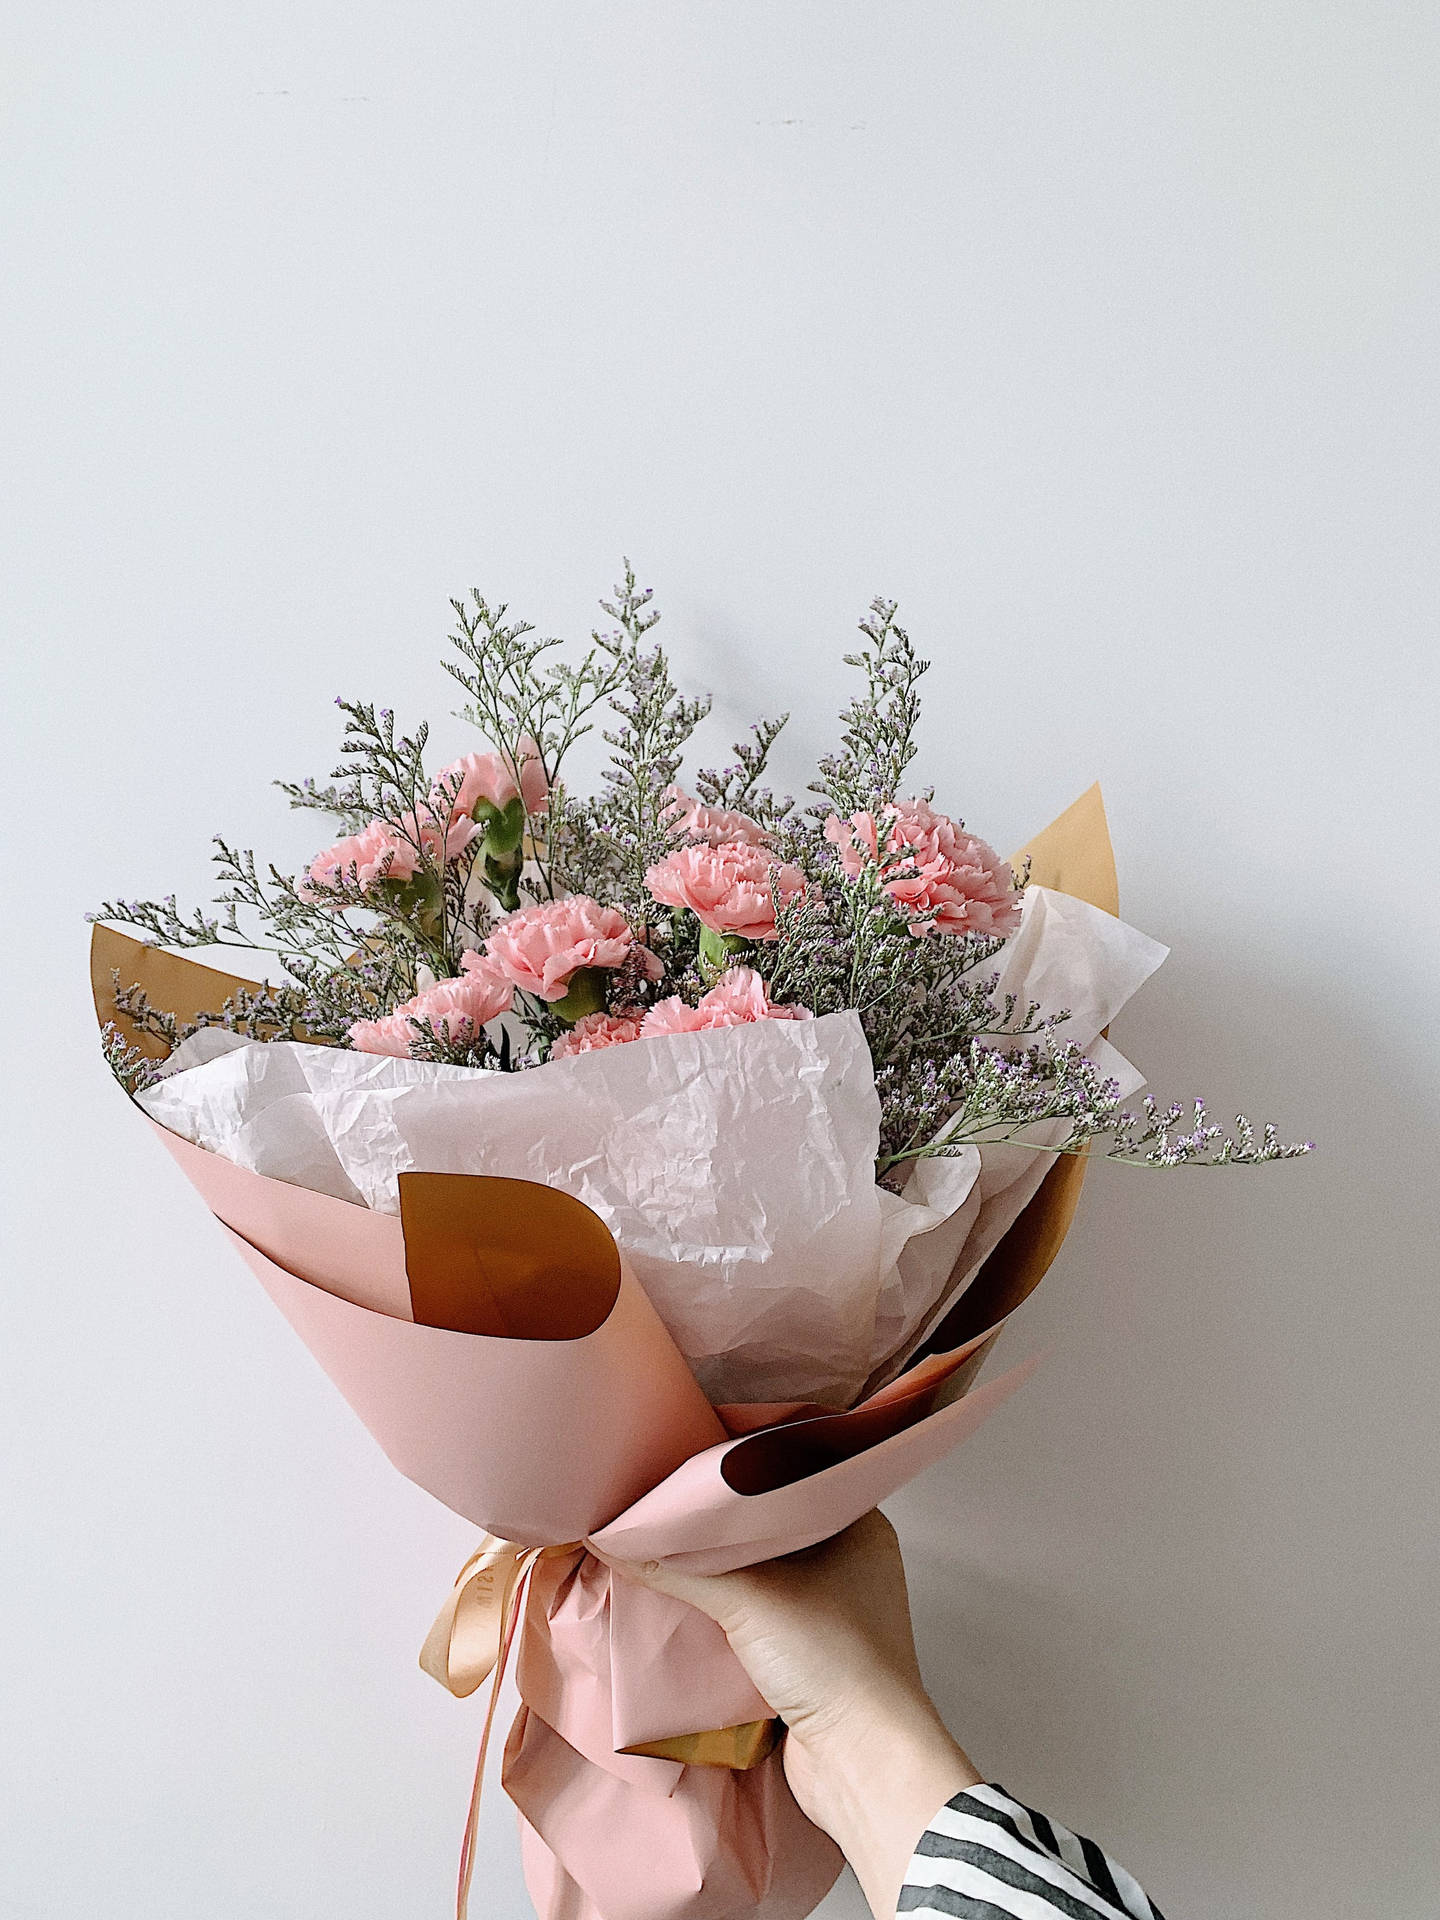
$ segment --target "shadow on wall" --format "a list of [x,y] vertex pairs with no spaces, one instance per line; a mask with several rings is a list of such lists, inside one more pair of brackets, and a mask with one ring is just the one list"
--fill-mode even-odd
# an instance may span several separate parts
[[[1047,1347],[1046,1363],[1020,1396],[961,1452],[890,1503],[906,1544],[922,1661],[937,1704],[984,1772],[1111,1846],[1168,1909],[1276,1920],[1428,1915],[1440,1867],[1433,1810],[1440,1787],[1433,1688],[1416,1680],[1430,1632],[1421,1614],[1440,1570],[1432,1513],[1434,1444],[1416,1447],[1414,1409],[1433,1403],[1436,1100],[1376,1005],[1290,999],[1272,1035],[1254,1022],[1277,986],[1236,955],[1188,1010],[1156,989],[1124,1017],[1119,1045],[1154,1071],[1158,1094],[1202,1084],[1254,1090],[1252,1111],[1313,1132],[1322,1149],[1310,1160],[1259,1170],[1151,1172],[1095,1165],[1077,1223],[1055,1268],[1004,1337],[1004,1358]],[[1413,1806],[1413,1850],[1395,1847],[1396,1786]],[[1224,1007],[1246,1009],[1244,1023],[1217,1019]]]

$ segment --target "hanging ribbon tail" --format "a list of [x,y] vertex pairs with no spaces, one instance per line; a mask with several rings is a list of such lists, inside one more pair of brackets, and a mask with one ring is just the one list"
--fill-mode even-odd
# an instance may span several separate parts
[[575,1546],[523,1548],[486,1533],[480,1547],[462,1569],[421,1650],[420,1665],[456,1697],[468,1697],[493,1675],[476,1765],[460,1859],[456,1900],[456,1920],[466,1920],[474,1867],[476,1837],[487,1756],[503,1682],[534,1567],[543,1556],[574,1552]]

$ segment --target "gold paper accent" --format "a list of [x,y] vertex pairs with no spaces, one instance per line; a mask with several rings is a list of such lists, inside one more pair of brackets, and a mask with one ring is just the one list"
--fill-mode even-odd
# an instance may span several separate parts
[[562,1341],[587,1337],[606,1321],[614,1306],[621,1284],[620,1254],[610,1231],[591,1209],[569,1194],[542,1183],[499,1177],[478,1179],[462,1174],[407,1172],[399,1175],[400,1205],[412,1308],[417,1324],[497,1338]]
[[136,1030],[128,1019],[116,1011],[112,972],[118,971],[122,988],[140,985],[158,1010],[174,1014],[183,1024],[205,1013],[220,1016],[226,1001],[240,990],[254,991],[259,982],[232,975],[133,938],[100,923],[91,930],[91,982],[98,1022],[113,1022],[125,1038],[151,1059],[164,1059],[169,1051],[159,1037]]
[[1028,855],[1031,861],[1031,879],[1037,884],[1079,898],[1118,917],[1118,882],[1100,785],[1096,783],[1044,830],[1010,857],[1017,867]]
[[721,1766],[739,1771],[749,1770],[763,1762],[778,1744],[783,1728],[779,1720],[767,1719],[712,1731],[682,1735],[619,1749],[623,1754],[666,1759],[689,1765]]

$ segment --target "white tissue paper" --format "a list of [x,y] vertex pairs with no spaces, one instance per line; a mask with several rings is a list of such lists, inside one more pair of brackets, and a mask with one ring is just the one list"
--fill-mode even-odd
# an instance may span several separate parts
[[[1023,1146],[968,1148],[956,1157],[918,1162],[901,1196],[874,1185],[880,1114],[870,1057],[857,1014],[844,1012],[805,1022],[772,1022],[641,1040],[509,1075],[291,1043],[263,1044],[208,1029],[188,1040],[138,1102],[160,1125],[250,1170],[381,1211],[398,1212],[398,1174],[411,1170],[498,1175],[540,1181],[574,1194],[604,1219],[714,1404],[809,1400],[841,1407],[900,1365],[969,1279],[1038,1186],[1053,1157]],[[1061,1028],[1130,1093],[1144,1081],[1098,1034],[1165,956],[1166,948],[1086,903],[1034,886],[1027,891],[1021,927],[1000,957],[1001,991],[1073,1016]]]

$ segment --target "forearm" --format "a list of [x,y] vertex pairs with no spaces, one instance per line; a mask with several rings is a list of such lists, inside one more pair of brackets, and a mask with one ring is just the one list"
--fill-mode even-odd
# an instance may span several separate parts
[[807,1813],[832,1836],[850,1862],[876,1920],[893,1920],[905,1870],[918,1839],[939,1808],[955,1795],[983,1778],[948,1732],[927,1697],[897,1686],[877,1692],[824,1732],[789,1736],[799,1750],[787,1757],[792,1780],[801,1788]]

